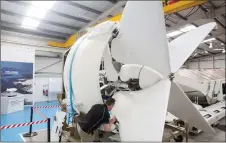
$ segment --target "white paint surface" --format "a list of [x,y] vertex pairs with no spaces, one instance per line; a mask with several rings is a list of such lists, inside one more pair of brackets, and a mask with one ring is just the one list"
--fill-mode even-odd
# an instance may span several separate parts
[[162,141],[162,138],[164,127],[165,118],[167,110],[167,106],[170,89],[170,81],[166,79],[167,80],[163,80],[148,88],[140,91],[130,92],[119,92],[114,95],[116,102],[112,112],[116,117],[119,121],[120,125],[120,137],[122,141]]
[[201,114],[192,103],[185,93],[180,88],[175,82],[172,82],[172,85],[170,91],[170,95],[168,103],[168,111],[180,119],[197,128],[209,133],[215,133],[215,131],[213,129],[202,116]]
[[112,58],[110,54],[109,45],[107,45],[104,51],[103,58],[104,56],[104,66],[106,70],[106,74],[109,81],[117,81],[118,79],[118,74],[114,67],[112,62]]
[[165,24],[162,3],[161,1],[128,1],[124,9],[120,23],[119,35],[112,42],[112,50],[111,48],[113,58],[117,61],[126,64],[137,64],[146,66],[151,68],[155,70],[164,76],[169,75],[170,71],[168,48],[168,44],[167,44]]
[[177,71],[183,64],[192,53],[205,38],[212,30],[216,25],[216,23],[214,22],[212,22],[199,27],[186,33],[181,36],[180,36],[169,43],[169,54],[170,58],[171,72],[173,73]]
[[[63,75],[64,86],[66,94],[66,98],[70,101],[70,95],[72,91],[70,91],[70,70],[72,62],[73,59],[72,59],[76,51],[79,47],[82,41],[86,38],[87,34],[84,35],[78,39],[75,43],[71,48],[69,54],[68,52],[67,58],[65,62],[64,68]],[[73,95],[72,100],[74,97]]]
[[101,103],[103,102],[101,97],[99,83],[99,70],[102,56],[110,38],[113,30],[114,30],[115,24],[112,22],[110,25],[108,21],[108,23],[103,23],[95,27],[93,31],[96,32],[101,30],[97,30],[99,29],[107,29],[108,27],[107,33],[95,33],[95,35],[88,35],[88,37],[81,43],[75,56],[74,59],[72,70],[72,79],[73,83],[72,84],[74,96],[74,104],[80,103],[84,103],[79,107],[78,108],[79,111],[88,112],[88,111],[94,104]]

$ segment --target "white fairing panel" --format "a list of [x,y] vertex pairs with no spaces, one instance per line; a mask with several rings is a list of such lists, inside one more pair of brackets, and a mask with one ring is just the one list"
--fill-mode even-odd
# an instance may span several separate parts
[[112,47],[111,51],[112,53],[112,57],[117,61],[126,64],[134,64],[143,65],[151,68],[155,70],[164,76],[168,76],[170,72],[168,46],[167,42],[165,24],[163,8],[161,1],[128,1],[124,9],[120,23],[120,27],[118,36],[112,41]]
[[200,113],[192,103],[188,97],[186,95],[175,82],[172,82],[172,85],[170,91],[170,95],[168,105],[168,111],[180,119],[197,128],[209,133],[215,133],[215,131],[213,129],[202,116]]
[[116,100],[116,102],[112,112],[116,117],[119,121],[119,127],[120,137],[122,141],[162,141],[164,126],[165,118],[167,110],[167,106],[171,83],[167,78],[166,80],[162,80],[157,83],[151,87],[140,91],[130,92],[118,92],[113,96]]
[[[87,113],[89,110],[94,104],[103,103],[100,92],[99,79],[99,71],[102,55],[103,57],[104,50],[111,36],[111,34],[114,28],[115,25],[112,21],[112,25],[109,26],[109,23],[103,23],[99,25],[98,25],[93,29],[98,28],[102,29],[106,25],[110,30],[106,33],[99,35],[96,32],[94,37],[91,33],[91,39],[89,35],[80,46],[75,56],[74,61],[74,65],[72,68],[72,75],[73,83],[72,85],[76,103],[82,103],[78,110]],[[100,30],[95,30],[98,31]]]
[[75,44],[71,47],[70,51],[67,56],[67,58],[65,62],[64,68],[63,75],[64,86],[66,94],[67,102],[69,102],[70,98],[69,100],[70,94],[70,88],[69,90],[70,86],[69,88],[70,84],[70,68],[73,56],[74,56],[74,54],[79,47],[82,41],[86,38],[87,34],[84,35],[77,40]]
[[121,68],[120,73],[120,79],[123,81],[127,81],[131,78],[139,78],[139,73],[143,66],[142,65],[130,64],[125,64],[127,65],[123,65]]
[[215,21],[210,23],[206,24],[188,32],[181,36],[180,36],[169,43],[169,54],[170,58],[171,72],[173,73],[177,71],[183,64],[192,53],[205,38],[212,30],[216,25]]
[[143,66],[134,64],[126,64],[121,67],[120,74],[120,79],[123,81],[127,81],[131,78],[139,79],[139,84],[142,89],[149,87],[161,80],[163,77],[163,76],[154,70],[148,67]]
[[118,79],[118,74],[114,67],[112,63],[112,58],[110,54],[109,45],[107,45],[104,51],[104,56],[103,54],[104,60],[104,67],[106,68],[106,72],[107,78],[109,81],[117,81]]

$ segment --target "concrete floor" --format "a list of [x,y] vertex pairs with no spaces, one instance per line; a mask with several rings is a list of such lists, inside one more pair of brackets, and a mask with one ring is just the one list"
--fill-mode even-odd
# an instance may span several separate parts
[[[220,130],[218,127],[212,127],[215,129],[216,133],[215,135],[210,134],[203,132],[201,132],[197,135],[190,135],[188,141],[191,142],[202,142],[206,141],[211,142],[225,142],[226,140],[226,133],[225,118],[220,121],[219,125],[222,125]],[[34,137],[30,138],[24,138],[24,141],[47,141],[47,131],[45,130],[39,130],[41,131],[37,131],[38,135]],[[108,137],[113,134],[109,133],[107,135],[106,133],[102,139],[102,141],[107,142],[112,142]],[[63,137],[62,139],[62,142],[66,141]]]

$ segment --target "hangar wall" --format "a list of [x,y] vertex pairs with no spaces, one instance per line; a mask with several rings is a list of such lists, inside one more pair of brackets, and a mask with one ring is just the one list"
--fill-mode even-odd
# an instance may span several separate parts
[[191,61],[186,64],[187,66],[187,68],[192,69],[215,69],[224,68],[225,70],[225,63],[226,65],[225,60],[226,60],[225,58],[225,54],[223,53],[218,55],[212,56],[211,56],[203,58],[198,59]]
[[[9,32],[3,32],[5,31],[1,32],[1,48],[14,48],[18,50],[22,47],[27,47],[36,49],[35,50],[35,71],[34,92],[33,96],[34,102],[38,102],[56,100],[56,94],[58,93],[49,93],[49,97],[43,96],[43,87],[49,84],[49,79],[61,79],[62,77],[62,55],[65,51],[65,49],[56,48],[52,48],[47,46],[47,41],[48,43],[49,39],[43,39],[38,37],[34,37],[28,36],[24,34],[13,33]],[[10,53],[8,53],[9,55],[10,57]]]

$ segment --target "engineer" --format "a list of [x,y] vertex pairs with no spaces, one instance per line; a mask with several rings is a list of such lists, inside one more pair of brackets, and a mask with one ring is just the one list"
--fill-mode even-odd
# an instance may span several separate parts
[[111,98],[108,98],[105,103],[106,104],[97,104],[93,105],[91,109],[88,111],[89,112],[82,117],[81,117],[77,124],[77,129],[82,142],[91,142],[96,141],[96,142],[100,141],[98,131],[98,129],[103,123],[104,127],[104,131],[110,131],[112,125],[115,123],[116,119],[114,116],[111,120],[109,112],[113,107],[115,103],[115,99]]

